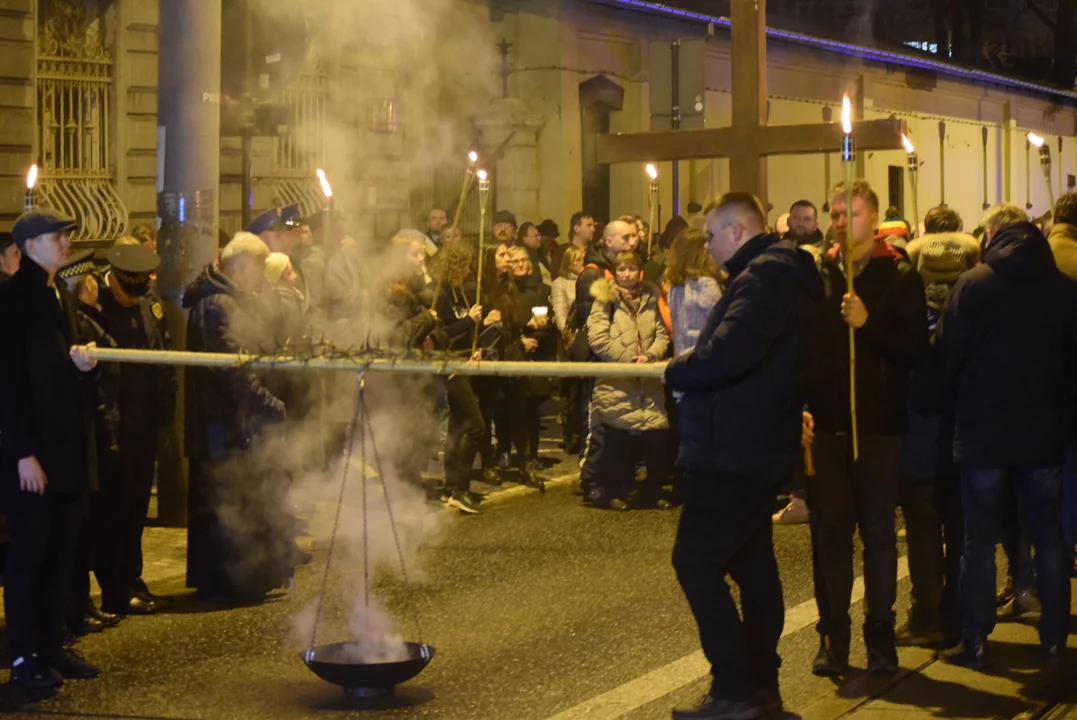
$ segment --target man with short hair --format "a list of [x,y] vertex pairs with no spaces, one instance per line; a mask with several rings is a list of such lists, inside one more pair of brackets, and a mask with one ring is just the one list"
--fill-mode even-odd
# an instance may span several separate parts
[[[269,505],[264,498],[244,497],[244,492],[263,492],[248,474],[249,448],[262,425],[283,419],[285,406],[267,390],[255,372],[245,367],[221,369],[194,367],[185,369],[185,452],[190,461],[187,586],[196,588],[201,598],[232,602],[257,601],[284,580],[278,558],[262,546],[257,558],[244,557],[252,540],[241,531],[260,532],[260,519],[252,509]],[[265,285],[265,266],[270,250],[260,238],[247,232],[237,234],[222,251],[218,269],[210,264],[183,294],[183,306],[188,309],[187,351],[236,353],[241,351],[240,338],[261,322],[255,293]],[[227,522],[229,508],[220,506],[221,497],[227,497],[233,506],[251,510],[241,529]]]
[[77,226],[74,220],[41,207],[23,213],[13,225],[12,238],[23,254],[19,271],[0,287],[0,336],[3,340],[0,374],[5,380],[6,395],[0,409],[0,497],[11,538],[5,566],[4,605],[12,669],[10,683],[33,693],[60,687],[64,678],[93,678],[100,671],[64,644],[78,534],[96,468],[89,373],[97,364],[81,349],[75,303],[55,274],[67,264],[70,251],[69,235]]
[[8,280],[18,271],[22,255],[11,233],[5,232],[0,232],[0,285]]
[[[863,632],[868,652],[868,672],[889,674],[897,671],[894,606],[897,592],[897,552],[894,519],[900,488],[900,455],[906,428],[908,372],[920,362],[927,352],[926,301],[922,278],[902,254],[874,233],[879,221],[879,198],[865,181],[857,181],[849,190],[852,206],[852,226],[847,221],[847,193],[843,184],[833,190],[830,203],[835,245],[824,255],[820,269],[828,294],[815,313],[810,342],[811,369],[807,375],[809,423],[814,425],[815,475],[807,478],[807,493],[817,582],[815,590],[819,613],[820,648],[813,663],[813,674],[834,677],[846,674],[851,634],[850,608],[853,577],[853,532],[857,527],[863,543],[866,616]],[[854,458],[850,406],[850,327],[854,329],[858,456]],[[854,275],[853,288],[847,287],[843,253],[851,253]]]
[[505,210],[498,210],[493,217],[493,234],[498,243],[512,245],[515,240],[518,228],[516,217],[512,212]]
[[909,242],[904,249],[914,267],[921,268],[921,253],[941,243],[953,252],[958,251],[963,257],[968,269],[976,265],[979,261],[981,253],[980,243],[972,236],[962,232],[963,223],[959,215],[951,209],[943,206],[938,206],[929,210],[925,218],[925,234]]
[[1054,222],[1048,235],[1048,242],[1059,270],[1069,277],[1077,280],[1077,194],[1071,192],[1060,196],[1056,202],[1054,209]]
[[988,637],[995,627],[995,550],[1008,482],[1015,482],[1020,501],[1018,505],[1035,550],[1036,579],[1042,610],[1038,631],[1045,662],[1057,664],[1066,648],[1070,610],[1069,552],[1063,548],[1061,520],[1062,476],[1066,437],[1066,394],[1074,379],[1075,343],[1075,282],[1059,271],[1047,241],[1019,207],[1003,204],[989,210],[982,223],[988,240],[982,264],[964,274],[955,285],[943,315],[940,337],[948,388],[955,410],[954,460],[960,467],[966,531],[961,588],[963,629],[961,643],[939,655],[945,662],[980,669],[988,663]]
[[570,220],[570,237],[567,244],[559,244],[551,255],[550,266],[554,280],[558,277],[564,253],[570,245],[586,251],[593,241],[595,232],[595,224],[592,215],[584,211],[574,213]]
[[449,225],[447,215],[445,210],[439,207],[433,207],[428,213],[426,237],[426,252],[428,256],[433,256],[442,248],[441,237],[441,233],[444,228]]
[[[673,566],[699,628],[703,651],[711,665],[712,682],[709,693],[697,707],[673,710],[674,720],[705,719],[742,720],[780,709],[778,644],[784,625],[783,594],[773,547],[770,510],[774,494],[797,463],[802,441],[802,398],[800,377],[806,360],[804,350],[811,306],[823,298],[823,287],[811,256],[765,230],[765,216],[758,200],[748,193],[729,193],[707,209],[708,250],[730,275],[725,293],[711,313],[694,349],[670,362],[664,377],[669,390],[681,392],[679,466],[684,468],[684,505],[673,552]],[[728,574],[739,586],[743,618],[739,615],[726,580]]]
[[818,218],[817,209],[811,201],[804,199],[793,203],[789,212],[789,230],[791,237],[798,246],[809,245],[814,245],[821,251],[825,250],[824,245],[824,237],[818,226]]

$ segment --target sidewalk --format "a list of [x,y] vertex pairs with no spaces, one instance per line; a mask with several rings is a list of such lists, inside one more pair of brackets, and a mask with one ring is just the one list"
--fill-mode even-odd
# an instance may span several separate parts
[[1043,717],[1077,719],[1077,637],[1071,634],[1062,664],[1053,668],[1044,667],[1039,652],[1039,640],[1034,621],[1023,623],[999,623],[990,639],[991,666],[983,671],[974,671],[945,664],[934,659],[934,651],[916,648],[902,648],[899,655],[902,671],[896,678],[878,678],[864,674],[853,679],[840,688],[834,697],[817,702],[801,714],[804,720],[829,720],[840,717],[863,719],[907,720],[933,718],[1020,718],[1026,720]]

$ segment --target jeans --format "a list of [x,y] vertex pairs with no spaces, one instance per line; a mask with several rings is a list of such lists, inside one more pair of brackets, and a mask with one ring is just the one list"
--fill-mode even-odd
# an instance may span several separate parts
[[[773,547],[771,513],[774,494],[780,481],[729,473],[687,470],[684,479],[684,504],[673,551],[673,565],[699,629],[702,648],[712,667],[712,693],[721,700],[754,700],[757,690],[776,688],[781,661],[777,649],[784,625],[784,600]],[[740,589],[741,615],[738,611],[725,578],[728,574]]]
[[816,474],[806,479],[816,577],[822,578],[822,588],[816,583],[817,604],[820,611],[820,631],[844,644],[848,642],[850,627],[849,611],[853,581],[853,533],[858,530],[863,544],[867,626],[879,625],[893,627],[895,618],[897,559],[895,512],[898,503],[900,483],[899,459],[903,440],[899,436],[863,435],[859,437],[859,459],[853,463],[850,438],[845,435],[818,433],[813,446]]
[[1014,479],[1017,491],[1019,511],[1025,519],[1035,551],[1036,582],[1043,608],[1038,630],[1044,646],[1065,645],[1070,611],[1070,587],[1068,554],[1063,552],[1061,519],[1062,471],[1061,467],[1043,468],[986,469],[963,467],[961,480],[966,529],[965,550],[962,562],[961,591],[963,614],[963,635],[966,641],[978,641],[987,638],[994,629],[996,616],[995,597],[995,550],[1004,507],[1007,501],[1006,485],[1007,477]]

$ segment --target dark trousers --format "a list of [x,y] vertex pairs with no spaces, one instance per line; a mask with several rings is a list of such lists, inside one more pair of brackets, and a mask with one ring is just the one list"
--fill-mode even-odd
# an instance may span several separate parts
[[910,626],[920,629],[938,628],[940,624],[945,571],[942,522],[937,488],[934,477],[918,477],[903,473],[900,498],[907,536],[907,553],[912,590],[909,617]]
[[479,401],[468,377],[453,376],[445,380],[445,385],[449,408],[448,425],[444,457],[446,486],[449,491],[468,491],[470,487],[469,475],[476,456],[479,452],[484,437],[485,421],[479,405]]
[[586,379],[582,378],[563,378],[561,382],[564,420],[563,429],[563,435],[565,443],[577,442],[584,436],[584,418],[586,411],[586,403],[584,394]]
[[[601,485],[608,498],[634,499],[638,496],[642,504],[651,505],[658,500],[669,477],[670,466],[669,459],[670,433],[667,429],[636,432],[604,425],[602,430],[604,446],[599,474]],[[647,470],[646,480],[637,491],[635,480],[635,463],[637,451],[641,451]]]
[[585,412],[587,434],[585,443],[583,461],[580,476],[580,484],[586,493],[588,489],[600,487],[601,483],[600,472],[604,443],[604,426],[600,423],[592,423],[590,415],[590,398],[593,391],[594,381],[589,377],[586,392],[587,406]]
[[996,617],[995,596],[995,550],[1006,496],[1005,489],[1007,476],[1016,482],[1019,509],[1026,522],[1035,552],[1036,582],[1042,605],[1039,633],[1043,645],[1066,645],[1070,609],[1069,553],[1063,552],[1061,518],[1062,488],[1062,471],[1061,467],[1047,468],[984,469],[963,467],[961,474],[962,497],[965,511],[966,535],[965,551],[962,563],[961,592],[964,623],[963,636],[969,640],[984,639],[993,631]]
[[10,652],[13,659],[33,652],[47,656],[57,651],[63,645],[70,602],[71,581],[76,559],[76,547],[85,510],[85,497],[80,494],[58,494],[48,491],[41,495],[11,489],[5,496],[5,511],[10,538],[6,564],[4,595],[6,622]]
[[[82,620],[91,602],[90,571],[94,572],[97,577],[99,585],[107,581],[101,572],[98,560],[102,553],[102,543],[111,521],[100,492],[95,491],[88,494],[87,510],[82,521],[76,543],[76,550],[69,599],[68,627],[72,627]],[[102,469],[106,463],[101,463]]]
[[[735,474],[687,470],[684,479],[684,502],[673,553],[673,567],[697,623],[704,653],[712,667],[712,692],[720,699],[752,700],[756,690],[776,687],[781,662],[777,650],[784,623],[783,594],[772,542],[771,506],[778,481]],[[739,585],[741,604],[739,615],[726,581],[727,574]]]
[[1036,579],[1029,533],[1024,518],[1019,510],[1019,496],[1015,480],[1010,478],[1005,481],[1005,501],[1002,506],[1002,511],[999,542],[1002,546],[1007,559],[1007,576],[1015,592],[1031,590],[1035,587]]
[[[492,467],[495,463],[493,443],[493,426],[496,421],[498,433],[498,452],[508,452],[509,435],[508,430],[508,419],[502,410],[503,406],[501,394],[502,378],[492,377],[476,377],[471,380],[484,421],[483,430],[483,437],[480,443],[480,454],[484,467]],[[502,447],[501,442],[507,443]]]
[[95,560],[95,568],[102,586],[102,605],[110,611],[121,609],[128,603],[143,570],[142,539],[152,492],[157,451],[157,427],[152,422],[137,428],[121,426],[118,452],[103,470],[101,478],[100,502],[101,510],[107,518],[102,528],[101,549]]
[[900,483],[899,461],[902,445],[902,437],[863,435],[859,436],[859,459],[853,463],[850,438],[845,435],[817,433],[813,447],[816,475],[807,478],[807,494],[813,543],[813,559],[824,586],[816,585],[816,598],[820,613],[820,631],[844,643],[848,643],[850,624],[849,612],[853,580],[853,533],[858,529],[863,546],[867,615],[866,626],[893,626],[897,583],[897,554],[894,515],[898,502]]

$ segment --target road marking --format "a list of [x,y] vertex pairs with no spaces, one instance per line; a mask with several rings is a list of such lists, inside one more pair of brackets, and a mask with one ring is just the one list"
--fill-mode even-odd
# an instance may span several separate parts
[[[636,709],[676,691],[707,676],[711,669],[701,650],[697,651],[579,704],[548,719],[553,720],[576,720],[583,717],[589,720],[615,720]],[[816,604],[813,598],[786,610],[782,638],[786,637],[812,625],[818,620]],[[854,604],[864,598],[864,582],[862,576],[858,576],[854,582],[851,600]],[[900,557],[898,565],[898,580],[907,578],[909,573],[907,557]]]

